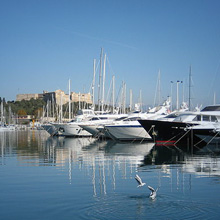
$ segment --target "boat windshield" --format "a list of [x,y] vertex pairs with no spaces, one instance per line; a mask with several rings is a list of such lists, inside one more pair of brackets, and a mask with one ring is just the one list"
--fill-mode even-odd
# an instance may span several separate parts
[[170,114],[163,118],[175,118],[179,116],[179,114],[175,113],[171,114]]
[[210,115],[197,115],[194,119],[193,121],[209,121],[214,122],[218,121],[216,116]]
[[125,119],[126,118],[128,117],[121,117],[114,120],[116,121],[120,121]]
[[141,120],[141,117],[130,117],[132,118],[128,118],[123,121],[134,121]]
[[207,106],[203,109],[200,111],[220,111],[220,105],[215,105],[217,106]]
[[183,122],[195,120],[196,116],[197,115],[191,114],[182,114],[178,116],[173,120],[179,122]]

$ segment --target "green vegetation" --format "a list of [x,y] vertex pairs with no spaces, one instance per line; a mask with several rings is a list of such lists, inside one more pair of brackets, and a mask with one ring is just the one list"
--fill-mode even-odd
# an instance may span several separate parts
[[[47,107],[48,109],[48,116],[58,118],[59,116],[60,106],[56,106],[52,107],[52,103],[49,101],[47,104],[44,100],[40,99],[33,99],[33,98],[28,101],[27,100],[17,101],[10,101],[6,102],[4,97],[3,100],[0,96],[0,105],[2,101],[3,102],[4,108],[4,117],[7,118],[14,116],[22,116],[31,115],[33,119],[40,119],[43,115],[43,113],[45,118],[47,114],[47,113],[43,111],[47,111]],[[79,108],[79,102],[73,102],[75,103],[71,103],[71,112],[72,112],[71,116],[73,117],[77,112]],[[68,118],[68,108],[69,104],[67,103],[63,105],[63,118]],[[88,108],[92,105],[90,105],[84,102],[81,102],[80,105],[81,108]],[[9,119],[5,120],[8,121],[8,120]]]
[[32,99],[28,101],[24,100],[20,101],[11,101],[5,102],[5,101],[4,97],[2,100],[0,97],[0,105],[2,101],[3,102],[6,115],[10,114],[9,113],[9,112],[14,115],[32,115],[36,118],[38,118],[38,116],[42,116],[43,109],[43,105],[44,107],[46,103],[41,99]]

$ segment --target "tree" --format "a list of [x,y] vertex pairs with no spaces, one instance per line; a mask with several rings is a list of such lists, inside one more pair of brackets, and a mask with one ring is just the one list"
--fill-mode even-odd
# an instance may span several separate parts
[[17,114],[21,116],[22,115],[27,115],[27,112],[23,109],[19,109],[21,110],[18,110]]

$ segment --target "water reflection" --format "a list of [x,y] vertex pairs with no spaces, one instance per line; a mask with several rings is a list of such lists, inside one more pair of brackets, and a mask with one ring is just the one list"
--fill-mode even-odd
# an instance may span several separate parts
[[[6,189],[13,192],[21,188],[19,199],[15,203],[23,202],[24,190],[29,192],[28,195],[35,195],[34,201],[43,201],[48,197],[47,204],[43,203],[41,208],[48,214],[48,205],[50,210],[54,210],[54,204],[62,204],[56,206],[60,212],[59,218],[65,214],[71,217],[76,215],[82,219],[125,219],[129,218],[136,219],[152,218],[157,219],[163,216],[168,219],[187,219],[194,215],[198,217],[217,213],[219,206],[209,205],[210,201],[214,203],[219,200],[217,193],[207,193],[209,189],[219,191],[218,184],[213,184],[210,189],[210,183],[213,179],[219,181],[220,164],[219,155],[220,149],[218,145],[207,146],[201,149],[197,148],[189,148],[182,146],[156,146],[152,143],[147,142],[139,143],[116,143],[112,141],[101,141],[91,138],[79,138],[49,137],[43,131],[29,131],[18,131],[7,133],[0,133],[0,144],[1,150],[0,161],[3,186],[2,192]],[[150,193],[146,187],[137,188],[134,178],[136,171],[147,184],[159,189],[156,200],[152,201],[147,198]],[[5,199],[10,198],[5,206],[15,199],[5,194]],[[57,219],[55,215],[51,214],[51,219]],[[31,198],[24,206],[30,205]],[[38,214],[34,203],[33,210]],[[204,202],[205,194],[209,195]],[[16,177],[11,182],[13,175]],[[201,178],[203,177],[215,177],[213,178]],[[16,171],[20,171],[19,176]]]
[[[94,163],[99,163],[100,168],[111,161],[121,169],[130,168],[130,172],[136,171],[140,167],[144,167],[150,165],[161,165],[162,172],[169,174],[169,165],[174,164],[184,164],[183,169],[186,172],[195,172],[202,175],[219,175],[220,162],[218,156],[220,152],[220,147],[218,143],[200,148],[189,148],[182,146],[154,146],[154,144],[149,142],[141,143],[117,143],[110,140],[106,141],[102,141],[92,138],[76,138],[54,137],[50,137],[41,131],[30,130],[28,131],[20,131],[0,132],[1,159],[0,164],[3,165],[7,162],[5,158],[12,156],[16,156],[21,163],[30,163],[30,165],[57,166],[66,166],[67,162],[71,167],[73,163],[77,163],[79,167],[84,165],[87,166],[94,166]],[[125,171],[125,179],[126,173],[126,169]]]
[[182,164],[181,168],[183,172],[187,172],[194,173],[198,175],[216,175],[220,176],[220,161],[219,156],[220,148],[220,144],[216,143],[213,145],[208,145],[202,148],[187,148],[183,146],[154,146],[149,153],[145,157],[142,166],[152,165],[153,164],[157,165],[161,165],[161,170],[169,175],[170,171],[168,167],[171,164]]

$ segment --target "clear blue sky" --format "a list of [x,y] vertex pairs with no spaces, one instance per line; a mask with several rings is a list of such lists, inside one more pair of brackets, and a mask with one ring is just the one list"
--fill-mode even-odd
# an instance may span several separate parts
[[[171,92],[171,81],[184,80],[184,91],[188,90],[188,84],[189,66],[192,65],[193,93],[193,105],[204,105],[213,103],[213,96],[216,92],[216,101],[220,104],[220,0],[214,0],[76,0],[0,0],[0,97],[4,97],[8,100],[15,100],[16,94],[29,93],[40,93],[44,90],[51,91],[61,89],[68,92],[68,79],[72,79],[71,90],[77,92],[89,92],[93,71],[93,59],[99,59],[101,46],[107,55],[111,67],[106,69],[106,87],[108,87],[113,73],[115,76],[117,88],[121,85],[122,81],[126,82],[127,90],[132,89],[135,103],[141,89],[144,104],[153,104],[159,68],[161,73],[161,95],[164,100]],[[176,84],[173,84],[173,93],[176,93]],[[182,87],[179,85],[181,98]],[[184,93],[187,100],[188,94]]]

